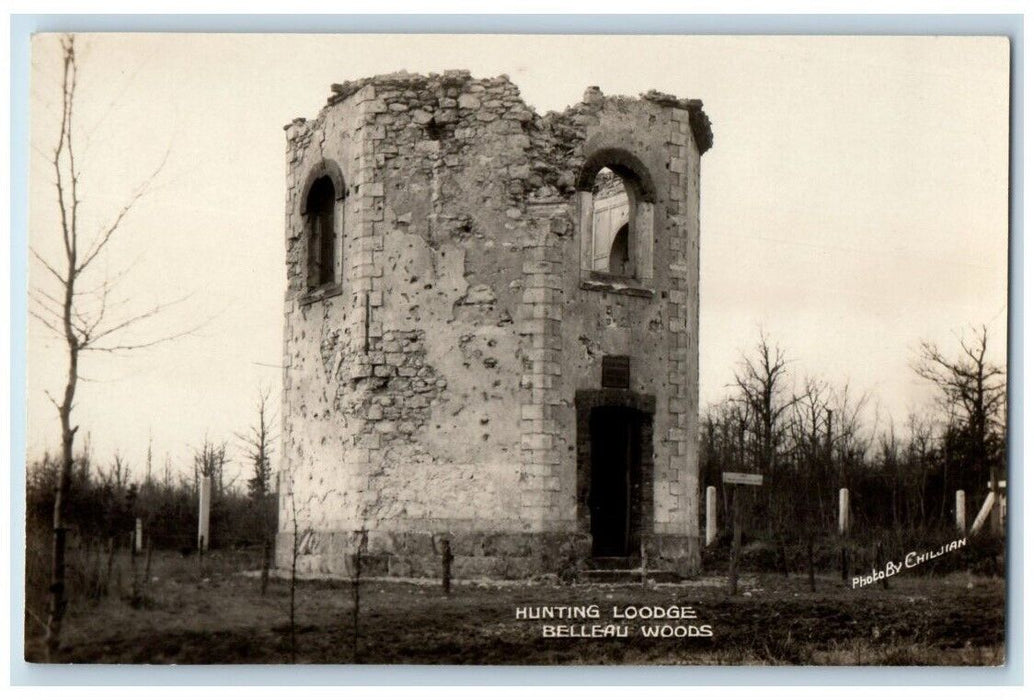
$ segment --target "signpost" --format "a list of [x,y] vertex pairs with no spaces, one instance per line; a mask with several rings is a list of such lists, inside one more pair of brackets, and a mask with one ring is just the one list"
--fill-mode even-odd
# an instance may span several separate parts
[[762,485],[763,476],[760,474],[732,472],[722,472],[723,483],[738,485],[745,485],[758,486]]
[[729,591],[732,596],[737,595],[738,571],[738,562],[740,554],[740,542],[742,534],[742,529],[739,500],[737,495],[740,486],[761,486],[763,477],[759,474],[732,472],[722,472],[723,483],[732,485],[732,511],[733,531],[732,548],[729,577]]

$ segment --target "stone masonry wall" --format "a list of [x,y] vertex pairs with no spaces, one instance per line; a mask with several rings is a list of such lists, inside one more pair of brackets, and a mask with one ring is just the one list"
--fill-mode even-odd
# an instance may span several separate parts
[[[633,394],[652,397],[652,512],[643,527],[651,556],[688,573],[696,564],[696,362],[699,158],[710,144],[710,130],[699,104],[649,92],[642,99],[608,98],[590,88],[583,102],[560,114],[536,115],[506,77],[476,80],[463,70],[439,75],[392,74],[339,85],[318,118],[287,125],[288,161],[282,486],[277,561],[286,566],[296,540],[301,570],[347,573],[360,529],[368,533],[366,572],[437,577],[442,538],[450,538],[457,576],[518,577],[580,565],[588,555],[583,499],[578,498],[577,391],[600,389],[600,360],[606,353],[631,356]],[[604,149],[622,149],[639,160],[654,189],[654,277],[635,290],[586,285],[580,263],[578,178],[588,158]],[[314,175],[331,172],[344,184],[336,218],[340,243],[337,282],[314,290],[306,287],[306,223],[301,204]]]

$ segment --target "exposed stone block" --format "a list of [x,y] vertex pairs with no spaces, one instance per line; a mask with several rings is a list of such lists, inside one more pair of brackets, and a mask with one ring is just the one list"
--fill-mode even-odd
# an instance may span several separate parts
[[464,94],[459,97],[458,105],[460,109],[467,110],[479,110],[481,106],[481,100],[470,94]]

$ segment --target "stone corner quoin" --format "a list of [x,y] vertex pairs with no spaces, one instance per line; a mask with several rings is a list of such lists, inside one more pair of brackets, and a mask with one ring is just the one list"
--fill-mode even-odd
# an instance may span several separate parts
[[650,567],[690,574],[699,568],[697,453],[700,157],[712,144],[711,125],[699,102],[651,91],[637,98],[605,96],[594,86],[566,111],[536,115],[506,76],[478,80],[463,70],[437,74],[393,73],[335,85],[320,115],[287,124],[286,263],[278,566],[289,566],[296,540],[300,571],[350,575],[359,531],[367,531],[363,575],[440,577],[442,540],[449,539],[456,577],[513,578],[591,568],[594,557],[614,557],[635,563],[644,551]]

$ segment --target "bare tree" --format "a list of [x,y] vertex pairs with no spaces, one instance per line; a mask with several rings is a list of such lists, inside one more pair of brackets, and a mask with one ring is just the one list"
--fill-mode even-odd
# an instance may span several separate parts
[[[927,467],[935,461],[936,456],[933,420],[928,416],[912,411],[908,417],[907,424],[909,437],[905,453],[907,467],[908,485],[918,513],[912,514],[912,525],[918,517],[918,523],[925,523],[927,519],[926,494],[929,473]],[[942,496],[942,510],[945,498]]]
[[289,608],[288,612],[290,655],[290,663],[295,663],[297,659],[296,617],[297,611],[296,599],[298,564],[303,538],[305,533],[299,529],[298,514],[298,504],[296,499],[294,475],[289,472],[286,485],[287,491],[286,504],[290,504],[291,546],[291,555],[289,575]]
[[78,426],[73,421],[76,393],[81,374],[80,363],[85,352],[115,353],[151,346],[191,332],[187,331],[142,341],[127,341],[125,331],[158,313],[169,304],[159,304],[139,312],[125,312],[122,299],[116,299],[112,292],[125,273],[106,277],[94,287],[83,284],[84,275],[98,265],[125,225],[130,213],[164,165],[165,158],[106,225],[91,235],[84,232],[81,225],[81,170],[76,154],[75,108],[78,71],[75,36],[66,36],[61,41],[63,70],[60,127],[51,162],[55,178],[56,197],[60,215],[61,258],[49,260],[34,247],[29,247],[32,255],[48,284],[35,284],[30,292],[30,315],[63,341],[67,354],[66,384],[60,400],[46,394],[60,414],[62,455],[54,501],[52,562],[49,611],[46,633],[46,649],[49,660],[54,661],[60,642],[61,624],[67,605],[65,583],[68,490],[74,463],[74,444]]
[[206,436],[203,441],[201,447],[195,450],[193,461],[194,465],[195,493],[200,491],[200,477],[206,477],[210,479],[213,495],[217,497],[222,495],[224,487],[224,474],[227,461],[226,452],[226,443],[215,444]]
[[273,492],[271,481],[272,477],[272,455],[274,435],[270,424],[269,389],[260,390],[257,405],[257,420],[248,433],[238,436],[245,444],[246,454],[252,465],[252,475],[247,482],[249,495],[258,515],[263,537],[263,558],[261,578],[261,593],[265,595],[268,585],[272,546],[272,540],[276,527],[276,516],[271,499]]
[[272,466],[271,455],[275,438],[270,422],[269,389],[259,391],[257,406],[257,421],[246,434],[240,434],[236,436],[245,443],[246,454],[252,465],[252,474],[247,483],[249,496],[257,502],[262,502],[271,492]]
[[[290,565],[288,569],[288,614],[290,657],[291,663],[297,662],[297,621],[298,615],[297,592],[299,562],[302,556],[307,553],[314,533],[313,520],[314,509],[320,512],[327,508],[329,500],[339,498],[342,493],[336,489],[329,488],[317,494],[309,490],[309,495],[300,500],[296,492],[297,482],[297,465],[280,471],[278,479],[278,497],[280,504],[280,535],[290,534]],[[362,557],[365,547],[365,534],[367,530],[364,524],[361,530],[354,531],[359,536],[357,554]],[[286,539],[280,539],[280,544],[287,544]]]
[[[953,359],[931,342],[921,341],[918,358],[912,366],[919,376],[933,383],[939,390],[939,401],[942,411],[943,433],[940,452],[941,474],[941,497],[940,520],[946,519],[950,497],[949,481],[971,494],[980,493],[986,478],[991,491],[996,491],[1005,466],[1005,415],[1007,394],[1006,370],[988,358],[989,332],[985,325],[958,336],[959,348],[957,356]],[[995,496],[991,520],[993,530],[997,531],[999,501]]]
[[799,498],[791,499],[787,505],[796,522],[805,527],[810,537],[820,526],[822,515],[826,510],[826,501],[833,486],[832,425],[833,421],[832,392],[827,382],[811,377],[805,376],[788,419],[788,439],[792,466],[797,472],[798,481],[805,490],[798,493]]
[[863,465],[866,457],[875,439],[876,422],[872,422],[867,432],[864,413],[870,402],[870,396],[867,392],[854,399],[849,383],[845,383],[839,391],[831,390],[829,400],[830,408],[829,431],[830,453],[838,469],[839,485],[849,487],[848,476],[854,469]]
[[738,400],[745,406],[754,435],[755,447],[754,455],[757,468],[763,473],[770,474],[774,473],[778,448],[784,433],[783,414],[796,403],[796,398],[787,394],[787,361],[783,349],[771,343],[767,335],[761,332],[753,357],[743,356],[740,369],[735,376],[735,382],[739,390]]
[[117,449],[112,458],[111,466],[106,470],[102,467],[98,466],[98,473],[101,484],[119,493],[129,487],[131,478],[129,465]]
[[769,485],[764,491],[769,517],[765,520],[771,533],[774,510],[773,494],[778,492],[781,475],[777,469],[778,454],[787,431],[786,413],[796,402],[796,398],[788,391],[787,362],[783,349],[771,342],[766,334],[761,331],[752,357],[742,356],[739,370],[735,373],[735,383],[739,390],[735,399],[743,406],[748,430],[752,435],[753,459],[756,470],[765,475]]
[[984,325],[979,329],[971,328],[968,334],[959,337],[959,355],[952,360],[933,343],[924,341],[920,345],[918,360],[913,365],[914,371],[921,377],[933,383],[940,391],[940,402],[944,410],[947,438],[951,438],[970,472],[970,488],[979,483],[985,473],[990,478],[992,489],[996,488],[1004,455],[1005,404],[1006,400],[1006,371],[988,358],[988,328]]

